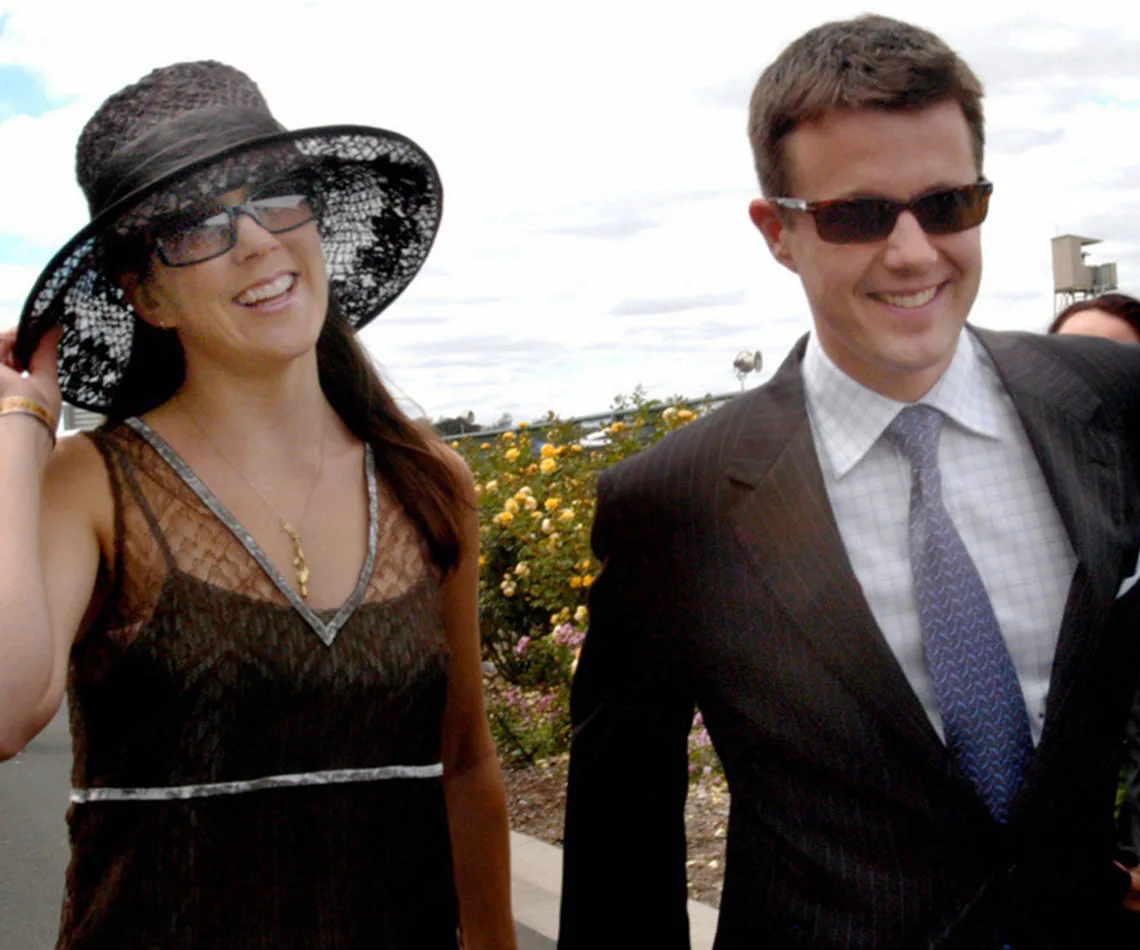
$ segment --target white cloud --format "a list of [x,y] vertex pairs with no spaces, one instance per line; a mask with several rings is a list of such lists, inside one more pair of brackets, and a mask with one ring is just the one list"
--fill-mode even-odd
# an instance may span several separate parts
[[[769,373],[808,323],[797,279],[772,262],[745,214],[755,187],[744,130],[749,89],[762,67],[799,33],[825,19],[863,13],[861,4],[834,2],[786,6],[718,0],[674,12],[658,3],[588,0],[561,7],[503,0],[403,3],[277,1],[268,17],[262,3],[207,0],[179,10],[151,2],[18,0],[0,39],[0,60],[41,72],[51,95],[72,104],[36,119],[17,117],[1,123],[0,238],[18,238],[48,255],[87,218],[73,179],[73,145],[81,124],[105,96],[157,65],[185,58],[219,57],[249,71],[287,126],[353,121],[397,129],[423,143],[439,164],[446,191],[444,227],[425,272],[401,299],[362,334],[395,383],[433,416],[474,409],[482,420],[508,410],[521,419],[554,409],[565,414],[595,411],[640,382],[655,396],[733,390],[732,359],[742,349],[762,348]],[[1040,329],[1052,314],[1049,238],[1057,233],[1095,231],[1095,260],[1118,260],[1124,285],[1140,285],[1140,123],[1136,122],[1140,85],[1133,63],[1140,24],[1126,6],[1098,8],[1097,15],[1054,1],[1013,6],[973,1],[918,12],[902,2],[879,4],[882,12],[915,20],[941,33],[972,63],[988,86],[989,173],[997,188],[985,231],[986,273],[974,318],[983,325]],[[0,323],[12,321],[36,268],[0,267]],[[658,313],[623,313],[622,301],[664,302]],[[670,309],[668,300],[716,303],[704,309]]]

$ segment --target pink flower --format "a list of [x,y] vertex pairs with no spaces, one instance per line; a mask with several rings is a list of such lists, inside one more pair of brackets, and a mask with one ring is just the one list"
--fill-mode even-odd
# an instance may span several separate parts
[[566,623],[557,627],[552,633],[552,638],[555,643],[565,646],[573,650],[578,648],[584,639],[585,634],[577,629],[573,624]]
[[524,635],[519,640],[515,648],[515,652],[520,655],[524,653],[531,640],[530,636]]

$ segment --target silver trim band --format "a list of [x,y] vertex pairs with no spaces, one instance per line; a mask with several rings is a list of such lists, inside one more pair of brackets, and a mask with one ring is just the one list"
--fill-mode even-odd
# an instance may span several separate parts
[[74,805],[105,801],[155,801],[180,800],[239,794],[269,789],[339,784],[394,779],[420,779],[441,777],[443,773],[442,762],[428,765],[400,765],[371,768],[330,770],[271,776],[251,780],[179,786],[136,788],[101,787],[71,790],[70,800]]

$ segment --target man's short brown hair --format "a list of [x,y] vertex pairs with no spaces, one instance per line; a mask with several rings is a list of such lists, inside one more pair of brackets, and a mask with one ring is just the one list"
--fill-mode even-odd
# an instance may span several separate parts
[[814,121],[832,109],[919,109],[950,99],[960,105],[970,131],[977,168],[981,175],[984,146],[984,125],[981,82],[963,60],[938,36],[913,25],[878,15],[865,15],[854,19],[823,24],[793,41],[761,75],[752,93],[749,117],[749,136],[762,193],[768,197],[791,196],[793,185],[784,157],[784,139],[801,123]]

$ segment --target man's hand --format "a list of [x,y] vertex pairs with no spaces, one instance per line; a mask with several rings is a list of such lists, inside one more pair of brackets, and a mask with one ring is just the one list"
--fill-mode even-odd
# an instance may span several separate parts
[[1134,868],[1128,868],[1117,862],[1117,866],[1124,870],[1130,875],[1131,881],[1131,887],[1123,902],[1123,908],[1128,911],[1140,913],[1140,867]]

